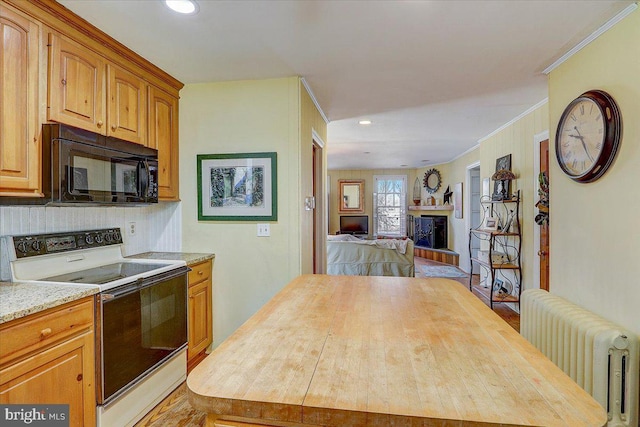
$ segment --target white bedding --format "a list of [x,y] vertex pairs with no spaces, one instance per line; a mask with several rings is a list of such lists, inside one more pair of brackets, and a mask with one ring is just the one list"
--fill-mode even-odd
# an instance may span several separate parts
[[413,249],[413,241],[409,239],[390,239],[364,240],[348,235],[341,235],[337,236],[330,236],[327,243],[327,273],[334,275],[355,275],[414,277],[415,273]]

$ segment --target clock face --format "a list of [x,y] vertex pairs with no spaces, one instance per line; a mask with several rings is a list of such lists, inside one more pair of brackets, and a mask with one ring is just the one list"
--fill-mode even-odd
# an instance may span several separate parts
[[568,105],[561,118],[558,127],[556,137],[556,155],[560,166],[564,173],[577,182],[591,182],[601,177],[615,159],[621,135],[621,118],[615,101],[607,93],[600,91],[589,91],[577,98]]
[[559,155],[565,170],[571,176],[581,176],[592,168],[601,154],[603,149],[605,124],[603,113],[596,102],[588,98],[579,98],[566,112],[565,120],[560,124]]

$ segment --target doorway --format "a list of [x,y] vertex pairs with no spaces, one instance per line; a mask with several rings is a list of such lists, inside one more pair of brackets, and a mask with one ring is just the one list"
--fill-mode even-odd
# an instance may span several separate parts
[[[534,222],[534,239],[533,237],[534,250],[533,263],[534,287],[538,287],[542,289],[549,290],[549,268],[550,262],[549,241],[550,237],[548,224],[541,226]],[[539,184],[538,180],[541,171],[546,171],[549,179],[549,133],[548,130],[538,134],[534,135],[532,148],[534,161],[533,162],[533,190],[535,201],[532,203],[533,209],[531,214],[533,219],[539,212],[535,204],[539,198],[538,193]]]
[[313,274],[321,274],[325,272],[326,260],[326,235],[327,233],[325,213],[325,200],[323,195],[325,190],[323,185],[324,155],[324,143],[315,132],[313,132],[312,147],[312,208],[312,236]]
[[[470,217],[467,226],[468,229],[472,228],[476,228],[480,226],[481,218],[481,198],[480,165],[476,163],[467,167],[467,178],[469,195],[468,196]],[[480,239],[475,234],[470,237],[469,248],[471,257],[477,259],[480,248]],[[471,274],[480,274],[478,263],[474,263]]]
[[[548,221],[540,226],[540,248],[538,252],[538,255],[540,259],[540,288],[549,291],[549,226]],[[540,156],[540,174],[544,173],[548,181],[549,173],[549,140],[547,139],[540,142],[539,148]]]

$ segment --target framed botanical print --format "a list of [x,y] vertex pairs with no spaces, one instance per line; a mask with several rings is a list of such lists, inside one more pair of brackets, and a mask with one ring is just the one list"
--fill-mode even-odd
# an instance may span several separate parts
[[198,213],[198,220],[205,221],[277,221],[277,153],[273,152],[261,153],[209,154],[197,155]]

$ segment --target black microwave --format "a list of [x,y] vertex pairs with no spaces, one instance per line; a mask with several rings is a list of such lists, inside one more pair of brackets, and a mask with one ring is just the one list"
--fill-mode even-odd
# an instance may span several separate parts
[[43,190],[46,202],[52,204],[108,204],[112,205],[158,203],[158,163],[157,150],[130,142],[61,124],[43,124],[42,141]]

